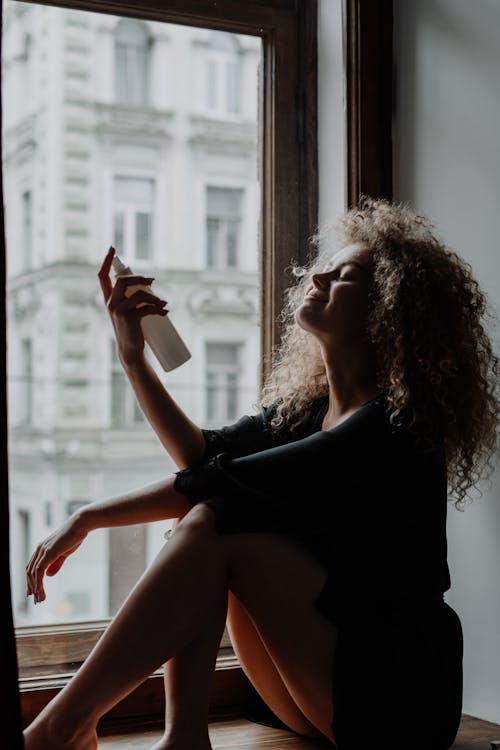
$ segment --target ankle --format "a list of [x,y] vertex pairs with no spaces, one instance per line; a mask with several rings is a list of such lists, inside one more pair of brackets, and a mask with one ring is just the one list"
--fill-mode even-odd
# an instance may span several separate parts
[[24,733],[25,747],[30,750],[57,748],[64,750],[71,750],[78,748],[93,750],[97,749],[97,736],[94,723],[87,721],[69,723],[67,719],[63,719],[54,713],[46,714],[42,712],[26,729]]
[[212,746],[210,740],[208,732],[208,726],[203,729],[194,730],[192,727],[182,727],[177,726],[169,728],[167,727],[162,738],[153,745],[149,750],[212,750]]
[[167,721],[165,725],[165,735],[169,740],[173,742],[178,740],[184,742],[188,739],[196,743],[203,742],[209,739],[208,724],[208,720],[200,722],[193,722],[192,718],[188,718],[186,721],[177,720],[173,721]]

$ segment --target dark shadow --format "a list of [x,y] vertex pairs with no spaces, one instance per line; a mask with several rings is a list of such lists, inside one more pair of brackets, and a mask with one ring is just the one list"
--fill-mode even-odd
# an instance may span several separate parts
[[[2,678],[3,709],[2,732],[2,746],[14,750],[21,750],[23,746],[21,716],[18,683],[17,659],[11,600],[10,570],[9,521],[8,488],[7,415],[6,365],[6,266],[3,185],[3,170],[0,174],[0,221],[1,251],[0,272],[2,280],[3,298],[1,317],[2,338],[2,379],[1,414],[3,435],[2,444],[2,457],[0,515],[0,609],[1,613],[0,622],[0,674]],[[3,24],[0,19],[0,60],[2,56]],[[1,89],[0,90],[0,133],[2,126]],[[3,18],[3,4],[0,0],[0,17]],[[3,165],[3,154],[0,144],[0,161]]]

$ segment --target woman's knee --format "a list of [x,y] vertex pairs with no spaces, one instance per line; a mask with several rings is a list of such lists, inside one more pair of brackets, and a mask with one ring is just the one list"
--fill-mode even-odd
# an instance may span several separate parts
[[188,531],[199,534],[205,533],[217,536],[215,529],[215,515],[211,508],[204,503],[197,503],[182,517],[177,521],[173,528],[173,534],[177,533],[181,530]]

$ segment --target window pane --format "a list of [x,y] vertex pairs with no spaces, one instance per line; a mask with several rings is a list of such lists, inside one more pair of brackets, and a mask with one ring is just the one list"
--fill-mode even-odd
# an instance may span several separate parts
[[238,238],[239,222],[228,221],[227,224],[226,247],[227,251],[227,267],[236,267],[237,263],[237,250]]
[[231,343],[208,343],[206,351],[206,357],[207,365],[214,367],[219,367],[224,365],[231,366],[235,366],[237,363],[237,346]]
[[238,249],[239,233],[241,228],[240,219],[243,194],[243,190],[231,188],[222,188],[210,186],[207,190],[206,202],[207,208],[207,265],[220,267],[235,268],[238,262]]
[[232,420],[237,418],[238,411],[237,407],[238,387],[237,373],[228,373],[227,380],[227,418]]
[[210,59],[207,62],[207,84],[206,89],[207,103],[208,109],[216,109],[217,105],[217,64],[216,60]]
[[32,354],[32,343],[31,339],[26,339],[22,341],[22,374],[24,397],[22,395],[19,403],[24,412],[24,421],[28,424],[32,422],[33,404],[33,392],[32,373],[33,369]]
[[217,265],[217,252],[219,229],[219,220],[217,219],[207,218],[206,224],[207,230],[206,244],[207,246],[207,267],[213,267]]
[[23,235],[22,250],[24,253],[24,263],[25,269],[30,269],[32,261],[32,195],[31,191],[25,191],[22,196],[22,229]]
[[208,342],[206,346],[206,379],[209,384],[210,400],[207,404],[207,419],[220,421],[226,423],[237,418],[238,408],[239,382],[239,353],[241,345],[237,343],[217,342]]
[[142,22],[130,19],[121,19],[115,26],[114,31],[115,59],[115,93],[117,101],[134,106],[147,103],[148,98],[147,93],[149,86],[149,59],[150,41],[147,26]]
[[127,102],[129,98],[128,80],[129,80],[127,47],[125,45],[117,44],[115,50],[115,84],[116,98],[118,102]]
[[[184,365],[166,374],[147,344],[146,356],[180,408],[200,427],[217,427],[254,410],[258,389],[260,337],[258,251],[260,192],[257,171],[258,66],[261,60],[261,39],[218,32],[213,46],[207,29],[127,19],[112,15],[6,0],[2,70],[4,161],[7,268],[8,447],[12,535],[11,566],[16,627],[109,618],[163,545],[171,521],[93,532],[56,576],[46,579],[47,601],[35,607],[25,596],[25,564],[35,545],[61,524],[78,505],[125,493],[160,479],[177,468],[144,415],[117,356],[113,330],[96,274],[111,243],[133,271],[156,277],[151,289],[168,302],[170,317],[193,356]],[[221,109],[227,108],[227,58],[244,54],[254,98],[243,126],[232,117],[220,127]],[[26,102],[20,82],[26,74],[26,54],[36,83],[31,102]],[[200,92],[207,88],[207,70],[214,112],[200,111]],[[200,78],[188,93],[175,70],[188,70]],[[29,30],[30,45],[19,47]],[[217,273],[204,274],[207,265],[217,268]],[[155,77],[151,84],[153,49]],[[31,274],[21,273],[30,262]]]
[[117,253],[122,255],[132,265],[134,260],[141,261],[150,260],[152,255],[152,241],[155,180],[119,175],[115,175],[113,182],[113,197],[115,221],[115,246]]
[[114,218],[114,247],[120,249],[125,247],[125,217],[123,211],[115,211]]
[[124,374],[119,372],[113,372],[111,376],[111,427],[116,428],[125,427],[127,421],[126,416],[125,399],[126,383]]
[[217,387],[215,374],[207,371],[206,376],[206,418],[211,421],[216,419],[217,411],[216,401],[217,395]]
[[135,246],[136,252],[135,254],[137,258],[142,260],[150,258],[151,242],[151,214],[140,212],[136,214],[136,239]]
[[240,88],[239,73],[239,62],[230,60],[226,64],[227,104],[227,108],[228,112],[235,113],[239,112],[239,92]]
[[207,211],[209,216],[230,219],[240,218],[240,210],[243,191],[241,189],[223,188],[211,186],[207,190]]
[[216,110],[219,117],[223,117],[227,114],[233,115],[239,112],[239,92],[241,84],[240,76],[241,64],[241,46],[237,36],[214,30],[210,36],[206,54],[207,76],[207,106],[209,110]]

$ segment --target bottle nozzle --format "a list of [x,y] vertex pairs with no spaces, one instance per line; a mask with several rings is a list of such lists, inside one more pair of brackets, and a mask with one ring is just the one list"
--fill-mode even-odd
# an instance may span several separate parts
[[114,271],[117,275],[125,272],[129,269],[128,268],[121,260],[117,255],[114,255],[112,262],[112,266]]

